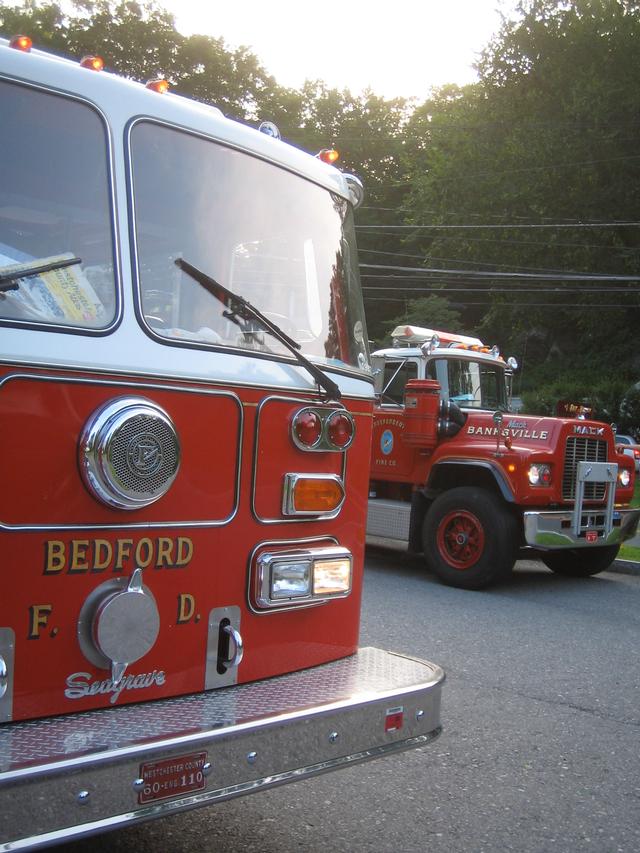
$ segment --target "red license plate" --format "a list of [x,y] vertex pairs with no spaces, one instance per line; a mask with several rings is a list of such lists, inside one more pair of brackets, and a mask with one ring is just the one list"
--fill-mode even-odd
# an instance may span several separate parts
[[205,785],[204,767],[207,760],[207,752],[200,752],[142,764],[140,768],[140,775],[143,785],[138,797],[139,804],[145,804],[158,800],[204,789]]

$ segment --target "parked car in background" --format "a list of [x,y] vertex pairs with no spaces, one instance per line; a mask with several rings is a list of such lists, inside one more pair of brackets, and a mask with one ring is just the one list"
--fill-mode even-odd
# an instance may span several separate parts
[[626,435],[621,435],[617,434],[615,440],[616,446],[622,446],[625,454],[633,457],[635,461],[635,469],[637,475],[640,471],[640,444],[633,437]]

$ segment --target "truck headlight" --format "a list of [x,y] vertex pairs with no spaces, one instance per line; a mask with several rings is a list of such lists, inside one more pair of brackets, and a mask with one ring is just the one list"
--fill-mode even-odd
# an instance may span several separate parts
[[313,595],[324,597],[328,596],[341,595],[348,593],[351,587],[351,556],[346,554],[342,556],[338,555],[325,559],[321,559],[314,562],[313,573]]
[[348,596],[351,590],[352,582],[352,555],[347,549],[336,546],[280,551],[265,551],[258,556],[253,565],[252,599],[257,608],[262,610],[318,604],[331,598]]
[[536,486],[549,486],[551,483],[551,469],[548,464],[535,463],[530,466],[528,472],[528,478],[531,485]]
[[274,562],[271,568],[270,589],[270,597],[274,600],[285,600],[308,597],[311,591],[312,564],[310,560],[303,560],[295,561],[287,560],[280,562]]
[[618,479],[621,486],[628,487],[631,481],[631,475],[628,469],[621,469],[618,475]]

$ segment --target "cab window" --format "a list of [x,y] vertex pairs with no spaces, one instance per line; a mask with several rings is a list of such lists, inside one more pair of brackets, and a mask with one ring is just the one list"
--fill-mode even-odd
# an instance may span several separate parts
[[116,292],[114,273],[114,248],[107,134],[103,120],[92,107],[74,99],[0,80],[3,126],[0,167],[0,321],[100,330],[108,327],[115,320]]
[[384,373],[382,403],[392,403],[403,404],[405,387],[408,381],[417,378],[417,364],[412,361],[386,361],[384,368]]

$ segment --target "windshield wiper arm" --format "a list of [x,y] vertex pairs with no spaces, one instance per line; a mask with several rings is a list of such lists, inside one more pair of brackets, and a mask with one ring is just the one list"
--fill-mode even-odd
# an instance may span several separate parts
[[4,273],[0,272],[0,292],[15,290],[19,288],[19,284],[13,283],[19,279],[28,277],[53,270],[62,268],[81,263],[81,259],[76,257],[53,261],[35,262],[29,265],[23,265],[19,268]]
[[224,314],[229,319],[239,325],[238,317],[247,322],[254,320],[267,332],[286,347],[296,359],[300,365],[310,373],[318,385],[326,391],[328,399],[337,401],[341,400],[341,393],[337,384],[319,368],[300,352],[300,345],[244,298],[234,293],[183,259],[178,257],[174,263],[224,305],[227,310]]

